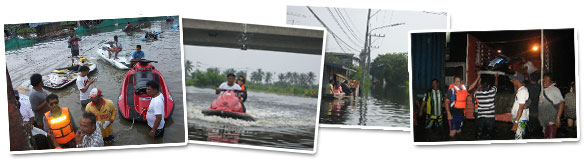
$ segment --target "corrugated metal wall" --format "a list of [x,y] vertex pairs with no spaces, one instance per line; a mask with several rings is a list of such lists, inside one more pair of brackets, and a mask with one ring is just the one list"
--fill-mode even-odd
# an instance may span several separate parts
[[431,80],[436,79],[441,83],[440,87],[444,87],[444,73],[446,42],[446,32],[439,32],[437,33],[413,33],[411,37],[411,53],[412,77],[412,84],[415,96],[423,93],[431,88]]

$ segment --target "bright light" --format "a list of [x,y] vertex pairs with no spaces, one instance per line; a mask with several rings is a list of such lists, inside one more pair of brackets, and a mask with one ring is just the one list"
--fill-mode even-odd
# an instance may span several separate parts
[[534,45],[532,48],[532,51],[538,51],[539,50],[539,46],[538,45]]
[[52,124],[60,122],[66,119],[66,116],[61,116],[61,117],[53,119],[50,121]]
[[502,50],[498,49],[500,50],[497,50],[497,53],[500,53],[498,54],[502,53]]

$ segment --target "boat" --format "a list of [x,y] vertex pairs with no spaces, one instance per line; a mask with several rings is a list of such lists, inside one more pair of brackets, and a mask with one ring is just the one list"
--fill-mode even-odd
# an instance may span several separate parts
[[255,121],[255,119],[244,111],[245,108],[243,106],[240,102],[239,93],[245,93],[245,91],[237,90],[226,90],[222,89],[223,93],[218,96],[213,102],[210,107],[210,108],[202,110],[202,114],[209,116],[218,116],[224,118],[228,118],[239,119],[247,121]]
[[82,56],[78,56],[75,60],[72,66],[60,68],[54,70],[46,76],[43,80],[44,87],[52,89],[61,89],[74,82],[75,82],[80,72],[79,71],[79,67],[84,65],[89,67],[91,73],[96,70],[96,64],[90,61],[86,58]]
[[164,98],[164,119],[170,118],[174,109],[174,102],[169,89],[162,75],[151,63],[157,63],[156,61],[146,60],[138,60],[133,68],[128,71],[125,76],[118,100],[118,109],[121,116],[125,119],[139,121],[146,121],[146,115],[151,99],[151,97],[146,94],[146,83],[152,80],[158,81],[160,87],[159,91]]
[[111,60],[108,56],[108,51],[112,46],[113,48],[113,43],[110,42],[101,44],[101,47],[97,49],[97,54],[104,60],[112,65],[116,68],[118,69],[127,70],[131,68],[131,62],[130,64],[131,56],[123,51],[122,51],[118,53],[118,57],[117,59],[113,59],[114,55],[113,54]]
[[337,95],[329,94],[322,94],[322,98],[325,99],[335,99],[339,100],[350,99],[353,97],[346,95],[335,94]]

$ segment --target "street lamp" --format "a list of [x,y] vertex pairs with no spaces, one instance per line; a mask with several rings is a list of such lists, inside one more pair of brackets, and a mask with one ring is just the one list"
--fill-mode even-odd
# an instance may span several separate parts
[[532,46],[531,50],[534,51],[538,51],[539,50],[539,46],[537,45],[533,45],[535,46]]

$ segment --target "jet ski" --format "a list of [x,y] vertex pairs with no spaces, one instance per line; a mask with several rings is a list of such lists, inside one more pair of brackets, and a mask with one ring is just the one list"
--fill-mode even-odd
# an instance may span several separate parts
[[127,26],[122,29],[123,32],[128,32],[137,31],[146,26],[142,23],[143,24],[140,24],[132,26],[130,25],[131,26]]
[[112,65],[118,69],[127,70],[131,68],[131,64],[130,62],[131,58],[128,53],[123,53],[124,51],[118,53],[118,55],[117,59],[113,59],[114,57],[113,52],[111,60],[108,56],[108,50],[112,47],[113,47],[112,43],[103,43],[100,48],[97,49],[97,54],[104,60]]
[[75,82],[80,72],[79,71],[79,67],[82,66],[88,66],[90,70],[89,72],[92,73],[96,68],[96,64],[95,64],[91,62],[86,58],[82,56],[78,56],[75,60],[72,66],[61,68],[56,69],[54,70],[46,76],[43,80],[44,87],[52,89],[61,89],[74,82]]
[[496,73],[500,75],[512,74],[513,73],[509,70],[510,60],[510,59],[506,57],[501,55],[502,56],[491,58],[493,59],[486,60],[484,61],[482,66],[480,67],[481,71],[479,71],[483,74],[496,74]]
[[156,61],[144,60],[137,61],[133,68],[127,72],[123,82],[118,101],[118,109],[120,114],[123,118],[128,120],[145,121],[146,119],[146,115],[151,99],[151,97],[146,94],[146,83],[152,80],[158,81],[160,87],[159,91],[164,98],[164,119],[168,119],[171,116],[174,109],[174,102],[170,92],[161,73],[151,64],[152,62],[157,63]]
[[146,32],[144,37],[140,39],[142,40],[140,41],[146,41],[150,40],[151,41],[158,40],[158,38],[161,33],[162,32]]
[[217,116],[225,118],[241,119],[247,121],[256,121],[253,117],[245,113],[243,105],[240,102],[239,93],[245,93],[245,91],[237,90],[220,90],[224,92],[216,98],[211,105],[210,108],[202,110],[202,114],[209,116]]

